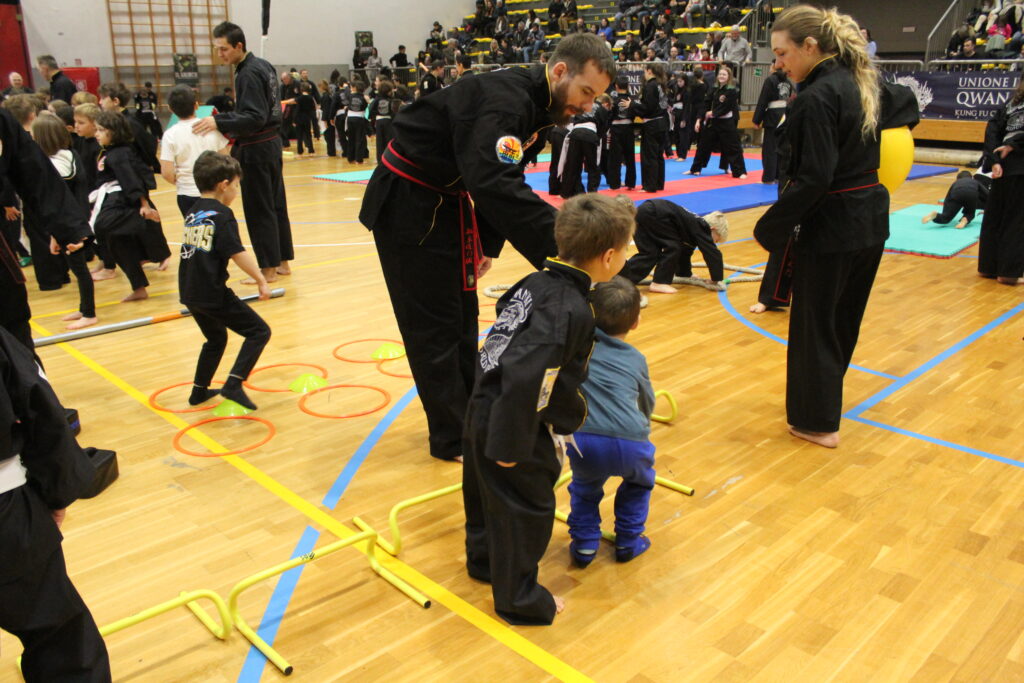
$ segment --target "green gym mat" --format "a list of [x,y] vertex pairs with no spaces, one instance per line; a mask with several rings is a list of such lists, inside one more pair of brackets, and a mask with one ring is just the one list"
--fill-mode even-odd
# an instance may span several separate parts
[[956,229],[955,225],[959,217],[947,225],[940,225],[933,222],[922,224],[921,219],[933,211],[941,211],[941,204],[918,204],[895,212],[890,215],[890,236],[885,245],[887,251],[906,253],[945,259],[951,258],[978,242],[981,228],[982,215],[980,211],[964,229]]

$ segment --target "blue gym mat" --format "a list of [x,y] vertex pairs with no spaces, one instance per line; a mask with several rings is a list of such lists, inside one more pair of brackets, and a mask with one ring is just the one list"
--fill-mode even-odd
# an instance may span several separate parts
[[960,216],[948,225],[941,225],[931,222],[923,225],[920,220],[931,212],[941,210],[941,204],[919,204],[899,210],[890,215],[890,236],[886,243],[885,248],[890,251],[947,259],[952,257],[977,243],[979,239],[982,219],[980,212],[964,229],[956,229],[955,225]]

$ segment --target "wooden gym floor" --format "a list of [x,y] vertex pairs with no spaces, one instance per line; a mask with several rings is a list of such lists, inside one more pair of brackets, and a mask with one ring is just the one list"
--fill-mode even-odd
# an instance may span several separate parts
[[[584,680],[607,681],[1024,680],[1024,379],[1021,372],[1023,291],[976,277],[975,249],[949,261],[887,253],[874,290],[846,388],[841,448],[832,452],[789,437],[784,427],[785,350],[787,313],[748,314],[758,285],[737,282],[723,295],[687,286],[674,296],[654,295],[631,342],[647,355],[655,388],[671,391],[681,408],[675,424],[653,426],[659,474],[697,488],[692,499],[659,487],[653,493],[649,523],[652,550],[633,563],[617,565],[607,544],[586,571],[569,566],[567,529],[558,523],[541,569],[541,580],[568,603],[553,627],[508,627],[494,616],[488,587],[464,575],[461,501],[456,495],[408,511],[403,518],[404,553],[389,566],[435,602],[425,611],[371,572],[362,553],[350,548],[245,592],[240,609],[294,666],[297,681]],[[297,256],[284,298],[254,304],[274,330],[260,365],[306,363],[326,368],[331,384],[371,385],[390,393],[389,406],[359,418],[326,420],[299,411],[295,393],[249,392],[277,433],[266,445],[234,457],[191,457],[172,448],[174,433],[208,414],[173,415],[146,407],[150,393],[191,378],[202,335],[185,318],[40,349],[58,396],[82,414],[81,444],[117,450],[122,478],[100,497],[73,505],[64,527],[69,572],[101,626],[196,588],[226,593],[242,578],[336,540],[358,515],[380,530],[395,502],[460,481],[461,466],[431,460],[425,451],[425,421],[409,380],[332,357],[335,346],[364,339],[397,339],[397,332],[369,233],[356,221],[363,186],[313,180],[313,174],[353,169],[324,155],[284,162]],[[236,633],[218,642],[183,608],[107,637],[115,681],[270,681],[283,678]],[[167,273],[152,273],[149,301],[117,304],[128,288],[123,276],[96,285],[101,324],[177,310],[175,262]],[[37,336],[62,330],[59,316],[77,307],[76,288],[41,293],[29,282]],[[749,237],[762,208],[732,214],[728,264],[759,265],[767,256]],[[308,408],[325,413],[362,412],[380,403],[372,389],[343,388],[310,398]],[[204,426],[199,431],[228,449],[243,448],[266,435],[265,425],[238,421]],[[909,182],[895,194],[892,210],[943,197],[952,175]],[[512,283],[529,269],[510,246],[482,284]],[[181,226],[172,189],[162,182],[156,197],[169,241],[177,241]],[[254,384],[280,389],[308,368],[287,365],[256,374]],[[0,681],[14,681],[18,642],[3,633]],[[186,389],[160,395],[166,406],[185,407]],[[366,358],[379,342],[362,342],[343,351]],[[232,336],[221,377],[239,347]],[[482,297],[481,330],[494,302]],[[400,376],[408,367],[399,360],[387,368]],[[186,448],[207,450],[187,436]]]

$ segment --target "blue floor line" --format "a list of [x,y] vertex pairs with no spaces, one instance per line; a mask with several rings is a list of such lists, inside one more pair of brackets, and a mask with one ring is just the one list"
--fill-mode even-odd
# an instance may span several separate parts
[[[360,445],[337,478],[324,498],[323,505],[332,511],[361,465],[386,431],[417,394],[414,386],[389,410]],[[262,616],[258,633],[268,644],[272,645],[305,564],[281,575]],[[268,660],[255,647],[251,646],[238,678],[238,683],[257,683],[261,678]],[[321,533],[311,527],[307,527],[290,557],[294,558],[312,551]]]
[[934,357],[909,373],[900,378],[888,387],[870,397],[846,413],[844,417],[850,418],[859,417],[864,411],[868,410],[917,379],[938,365],[976,341],[989,332],[1024,310],[1023,302],[998,317],[981,328]]
[[938,445],[1017,467],[1024,468],[1024,462],[1001,456],[977,449],[947,441],[865,418],[861,417],[849,417],[848,419],[906,436]]

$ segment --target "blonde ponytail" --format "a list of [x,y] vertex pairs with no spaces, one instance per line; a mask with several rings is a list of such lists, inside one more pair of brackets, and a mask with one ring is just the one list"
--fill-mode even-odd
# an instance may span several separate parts
[[841,14],[834,8],[824,10],[808,5],[795,5],[781,12],[772,28],[773,32],[787,32],[794,43],[801,45],[809,38],[815,38],[823,55],[835,55],[836,59],[850,69],[859,92],[863,115],[861,127],[862,138],[867,139],[875,137],[880,112],[879,73],[867,53],[867,45],[858,25],[849,15]]

